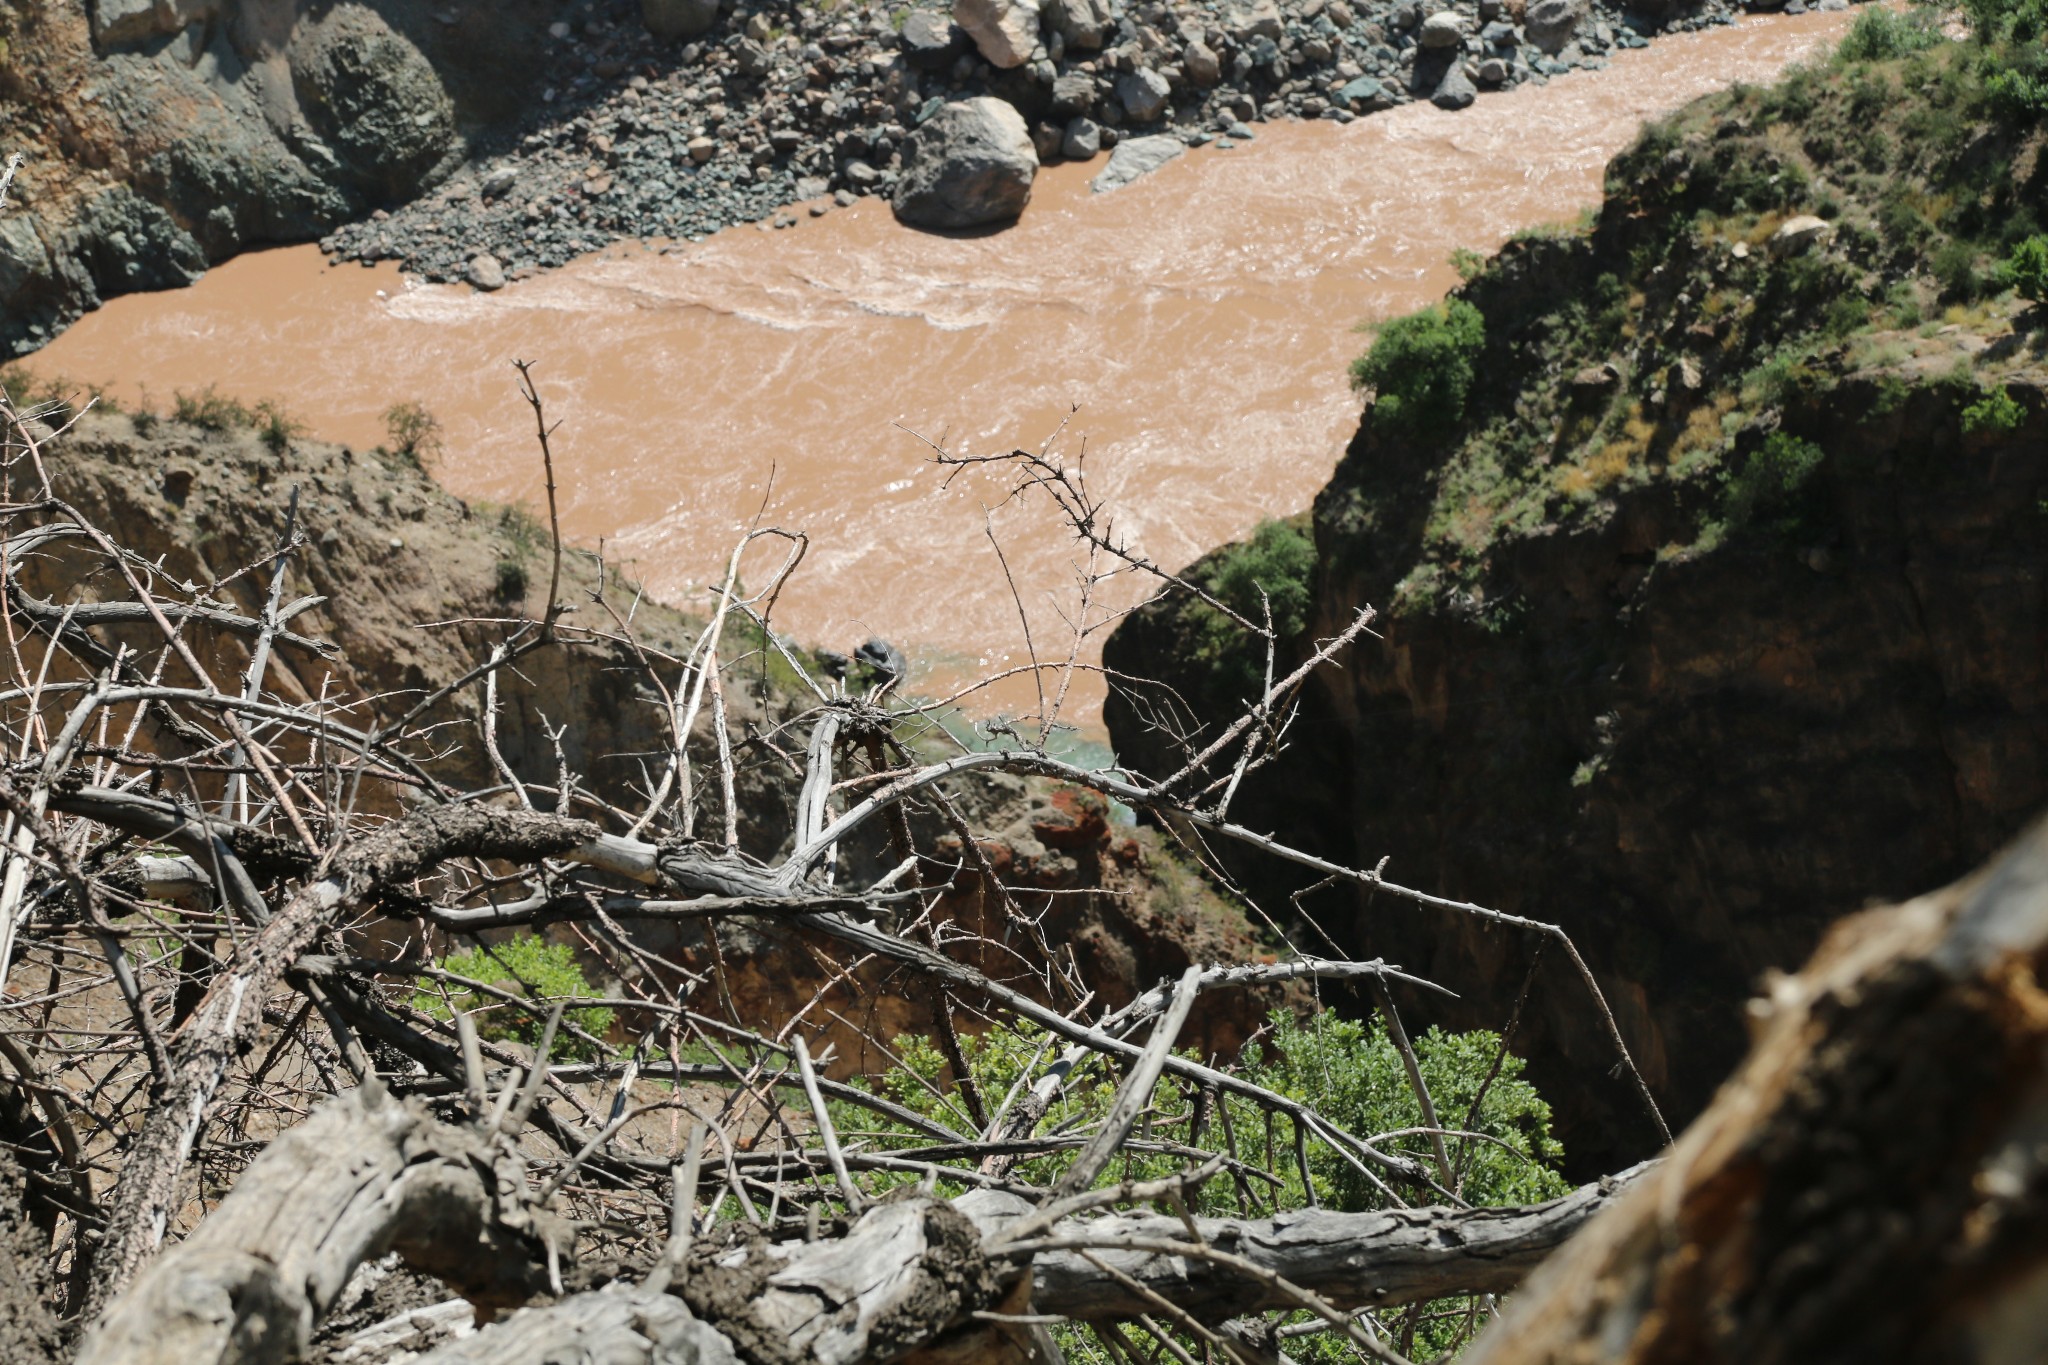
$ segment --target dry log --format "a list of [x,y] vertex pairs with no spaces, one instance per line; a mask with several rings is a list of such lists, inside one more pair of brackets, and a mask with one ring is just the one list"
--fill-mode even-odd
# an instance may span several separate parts
[[1533,1278],[1467,1358],[1470,1365],[1532,1365],[1536,1362],[1696,1362],[1700,1365],[1849,1361],[2033,1362],[2048,1358],[2048,957],[2048,824],[2041,824],[1981,873],[1946,891],[1840,921],[1799,975],[1775,979],[1753,1008],[1753,1052],[1659,1167]]
[[599,1291],[577,1295],[549,1307],[523,1310],[501,1325],[445,1345],[423,1358],[423,1365],[740,1365],[729,1340],[696,1318],[680,1299],[617,1282]]
[[[1536,1206],[1462,1209],[1435,1207],[1352,1213],[1307,1209],[1264,1220],[1196,1218],[1203,1243],[1308,1289],[1341,1309],[1392,1307],[1449,1295],[1507,1292],[1639,1179],[1649,1166],[1639,1166],[1616,1177],[1583,1186],[1560,1199]],[[1147,1215],[1114,1215],[1086,1222],[1067,1219],[1031,1245],[1042,1246],[1033,1263],[1033,1310],[1087,1320],[1129,1319],[1154,1310],[1135,1289],[1104,1274],[1079,1253],[1081,1245],[1135,1283],[1211,1323],[1259,1311],[1298,1307],[1268,1284],[1250,1280],[1223,1265],[1179,1252],[1116,1248],[1119,1242],[1154,1246],[1188,1241],[1179,1219]],[[1007,1198],[982,1193],[972,1199]]]
[[79,1365],[200,1365],[232,1361],[242,1365],[297,1361],[307,1350],[314,1325],[363,1262],[395,1249],[413,1268],[439,1276],[487,1312],[521,1303],[546,1284],[548,1216],[523,1205],[524,1179],[478,1131],[437,1122],[416,1103],[399,1102],[373,1083],[335,1100],[273,1141],[190,1238],[155,1259],[89,1335],[78,1358]]

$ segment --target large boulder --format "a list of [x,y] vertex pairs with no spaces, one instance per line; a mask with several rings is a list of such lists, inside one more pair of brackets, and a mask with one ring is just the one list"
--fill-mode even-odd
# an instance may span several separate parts
[[1039,41],[1040,0],[954,0],[953,21],[970,35],[984,58],[997,69],[1011,69],[1026,64]]
[[666,41],[699,37],[714,27],[719,11],[719,0],[642,0],[641,5],[644,25],[656,38]]
[[1095,194],[1114,191],[1159,168],[1185,151],[1185,146],[1178,137],[1162,135],[1122,140],[1117,144],[1106,167],[1091,180],[1090,187]]
[[1115,20],[1107,0],[1046,0],[1043,10],[1044,20],[1048,28],[1059,34],[1069,50],[1097,50],[1103,46],[1114,27]]
[[1563,49],[1573,38],[1581,20],[1587,12],[1587,0],[1529,0],[1525,10],[1524,25],[1527,40],[1546,53],[1554,55]]
[[964,228],[1014,221],[1028,202],[1039,160],[1025,120],[1011,104],[991,96],[982,96],[946,104],[909,136],[904,145],[904,167],[891,204],[898,220],[926,228]]
[[425,55],[407,38],[391,29],[376,12],[361,4],[339,4],[322,19],[310,41],[292,46],[289,63],[301,107],[316,134],[334,154],[358,189],[374,200],[403,201],[422,189],[434,171],[460,153],[453,103]]

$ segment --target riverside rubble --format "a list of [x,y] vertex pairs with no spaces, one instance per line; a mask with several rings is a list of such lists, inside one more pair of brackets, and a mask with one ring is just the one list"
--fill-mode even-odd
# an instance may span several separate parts
[[1228,0],[1175,4],[1082,0],[962,0],[959,9],[807,6],[726,8],[699,40],[663,42],[647,31],[636,2],[576,4],[548,50],[549,85],[525,128],[483,147],[467,169],[382,220],[350,223],[322,243],[343,259],[393,259],[430,280],[463,280],[473,257],[492,253],[514,279],[624,238],[694,239],[736,223],[762,220],[799,198],[800,180],[823,180],[828,192],[902,200],[907,146],[914,131],[953,102],[989,96],[1015,107],[1040,155],[1089,158],[1124,136],[1172,137],[1188,145],[1221,134],[1242,140],[1251,122],[1292,116],[1344,120],[1418,99],[1461,108],[1479,94],[1603,65],[1615,49],[1642,45],[1650,35],[1731,22],[1731,9],[1717,2],[1650,13],[1577,0],[1528,0],[1541,17],[1540,36],[1519,22],[1523,7],[1487,0],[1443,6],[1334,0]]

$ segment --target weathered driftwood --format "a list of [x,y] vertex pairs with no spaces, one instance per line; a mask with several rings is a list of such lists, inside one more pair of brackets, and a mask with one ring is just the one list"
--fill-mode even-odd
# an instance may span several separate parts
[[83,1343],[78,1365],[194,1365],[296,1361],[305,1353],[315,1323],[365,1261],[395,1249],[413,1268],[439,1276],[485,1310],[519,1304],[548,1284],[545,1215],[523,1205],[524,1181],[475,1130],[437,1122],[416,1104],[395,1100],[374,1083],[338,1098],[272,1142],[192,1236],[154,1259]]
[[2048,966],[2048,824],[2038,826],[1985,871],[1948,890],[1841,921],[1799,975],[1778,978],[1751,1008],[1757,1036],[1750,1057],[1659,1166],[1534,1277],[1467,1357],[1469,1365],[1687,1361],[1702,1365],[1845,1361],[2033,1362],[2048,1358]]
[[[1392,1307],[1454,1294],[1505,1293],[1608,1206],[1648,1168],[1639,1167],[1612,1179],[1581,1187],[1559,1200],[1528,1207],[1458,1209],[1438,1207],[1356,1213],[1308,1209],[1265,1220],[1196,1218],[1203,1243],[1279,1276],[1343,1309]],[[1188,1240],[1177,1217],[1116,1215],[1087,1222],[1057,1224],[1033,1261],[1033,1308],[1085,1320],[1128,1319],[1153,1310],[1136,1289],[1104,1273],[1080,1254],[1079,1246],[1138,1285],[1211,1323],[1253,1312],[1298,1306],[1269,1286],[1195,1255],[1117,1248],[1118,1241],[1154,1246]]]
[[[1000,1234],[1032,1208],[1015,1196],[980,1190],[953,1202],[911,1195],[873,1206],[842,1236],[820,1241],[755,1239],[699,1248],[686,1275],[666,1295],[620,1283],[524,1312],[443,1349],[434,1359],[519,1365],[564,1359],[718,1363],[740,1357],[770,1365],[847,1365],[859,1361],[1054,1358],[1041,1333],[975,1317],[988,1311],[1126,1320],[1158,1309],[1148,1292],[1207,1322],[1291,1303],[1271,1285],[1201,1256],[1178,1219],[1124,1216],[1061,1219],[1041,1239],[1003,1244]],[[191,1236],[153,1261],[92,1332],[79,1358],[81,1365],[296,1361],[358,1266],[392,1249],[414,1269],[440,1277],[488,1313],[522,1303],[551,1284],[550,1262],[568,1242],[524,1197],[526,1183],[510,1146],[479,1128],[446,1124],[372,1085],[338,1098],[272,1143]],[[1340,1307],[1389,1306],[1446,1294],[1501,1291],[1614,1197],[1612,1181],[1532,1209],[1427,1209],[1365,1214],[1306,1212],[1269,1220],[1198,1219],[1202,1243],[1319,1294]],[[1105,1276],[1081,1248],[1127,1277]],[[1040,1246],[1035,1262],[1017,1248]]]
[[577,1295],[556,1305],[520,1311],[503,1324],[442,1346],[423,1358],[420,1365],[621,1365],[740,1365],[729,1339],[697,1319],[682,1301],[666,1293],[656,1293],[618,1283],[598,1291]]

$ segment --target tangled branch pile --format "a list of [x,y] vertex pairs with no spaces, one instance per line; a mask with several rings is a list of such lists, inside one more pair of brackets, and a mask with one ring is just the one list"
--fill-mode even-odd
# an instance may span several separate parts
[[[1452,1040],[1403,1032],[1388,985],[1429,989],[1388,964],[1309,955],[1201,963],[1112,1009],[1047,929],[1047,893],[1026,894],[989,855],[986,783],[1057,782],[1098,815],[1110,800],[1169,816],[1196,839],[1241,839],[1448,914],[1485,914],[1281,847],[1229,820],[1232,791],[1286,740],[1299,669],[1230,727],[1184,738],[1185,765],[1163,778],[1080,766],[1049,751],[1103,577],[1158,570],[1114,541],[1078,470],[1020,452],[1002,466],[1065,509],[1089,555],[1071,649],[1041,679],[1041,714],[964,745],[885,668],[857,687],[775,636],[768,617],[804,551],[802,536],[757,528],[742,540],[710,614],[680,653],[646,642],[602,566],[571,614],[557,533],[543,610],[459,626],[486,646],[459,676],[405,695],[364,691],[332,642],[296,628],[323,600],[290,592],[305,537],[293,492],[270,552],[209,582],[188,581],[59,495],[65,412],[8,408],[0,527],[4,860],[0,884],[0,1174],[23,1177],[8,1249],[22,1265],[16,1352],[48,1355],[70,1336],[82,1361],[547,1360],[566,1341],[585,1359],[807,1361],[1004,1358],[1431,1354],[1465,1341],[1524,1272],[1612,1197],[1616,1181],[1568,1192],[1546,1168],[1541,1109],[1498,1039],[1451,1069]],[[627,780],[593,785],[571,769],[560,727],[552,782],[521,776],[500,745],[501,688],[552,653],[629,666],[666,742]],[[1385,1037],[1279,1013],[1265,1047],[1218,1057],[1188,1047],[1201,1004],[1300,982],[1354,983],[1380,1002]],[[793,819],[761,857],[741,838],[774,771],[793,796]],[[853,1002],[914,998],[931,1038],[882,1037]],[[742,555],[759,541],[784,552],[760,589],[740,589]],[[1307,665],[1320,666],[1368,630],[1363,615]],[[1571,946],[1549,927],[1499,916],[1502,923]],[[768,665],[791,696],[761,702]],[[1274,634],[1240,615],[1249,651]],[[524,371],[544,454],[550,427]]]

